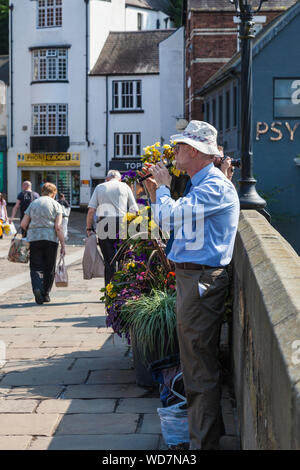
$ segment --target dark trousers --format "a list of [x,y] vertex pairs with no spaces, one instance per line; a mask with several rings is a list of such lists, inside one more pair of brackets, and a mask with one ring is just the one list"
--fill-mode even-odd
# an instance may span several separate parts
[[116,271],[116,262],[115,260],[112,264],[111,262],[116,253],[116,250],[115,245],[117,241],[116,239],[111,239],[108,238],[104,239],[98,239],[98,243],[100,247],[104,259],[105,267],[105,286],[107,286],[110,282],[113,276]]
[[[218,359],[218,345],[228,283],[228,276],[226,270],[216,268],[200,270],[180,269],[176,268],[176,286],[177,292],[176,311],[181,362],[186,396],[187,400],[190,441],[190,449],[213,450],[218,449],[220,437],[224,434],[224,426],[221,409],[221,396],[220,367]],[[203,296],[199,296],[198,282],[204,284],[207,289]]]
[[56,260],[58,247],[58,243],[45,240],[36,241],[30,242],[30,271],[32,287],[32,291],[40,290],[43,296],[49,294],[53,284],[55,275]]
[[117,251],[116,246],[117,241],[118,241],[116,237],[119,232],[120,222],[120,217],[100,217],[98,222],[100,226],[97,225],[98,243],[102,253],[104,259],[105,269],[104,276],[105,274],[105,287],[109,284],[113,276],[116,271],[117,262],[110,263],[116,254]]

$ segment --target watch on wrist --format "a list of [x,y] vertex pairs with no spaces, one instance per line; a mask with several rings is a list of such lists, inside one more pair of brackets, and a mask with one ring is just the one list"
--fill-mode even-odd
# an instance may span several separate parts
[[87,226],[86,231],[92,231],[94,229],[90,228],[88,228]]

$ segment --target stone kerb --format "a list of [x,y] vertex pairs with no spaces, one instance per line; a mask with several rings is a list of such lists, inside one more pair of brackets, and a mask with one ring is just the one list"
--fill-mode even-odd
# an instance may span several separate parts
[[235,386],[238,404],[242,443],[244,449],[300,449],[300,258],[287,242],[267,221],[262,215],[255,211],[242,211],[241,213],[233,260],[234,270],[233,358]]

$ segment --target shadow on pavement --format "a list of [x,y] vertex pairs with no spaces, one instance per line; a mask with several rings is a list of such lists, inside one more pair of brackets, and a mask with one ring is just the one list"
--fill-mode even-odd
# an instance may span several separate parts
[[[74,305],[89,304],[93,304],[96,302],[92,301],[85,301],[79,302],[81,301],[77,301],[75,302],[68,302],[43,304],[43,306],[39,305],[38,305],[34,302],[25,303],[7,304],[2,304],[0,305],[0,309],[6,309],[27,308],[31,308],[35,306],[39,308],[43,307],[48,308],[55,306],[65,306]],[[101,302],[99,301],[99,303],[103,303]]]

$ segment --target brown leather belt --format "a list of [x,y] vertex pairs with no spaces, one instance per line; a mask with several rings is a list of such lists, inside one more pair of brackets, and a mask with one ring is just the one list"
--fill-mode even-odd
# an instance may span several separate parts
[[180,269],[200,270],[203,269],[215,269],[215,270],[224,268],[224,266],[220,266],[214,267],[206,265],[186,262],[187,263],[175,263],[175,266]]

